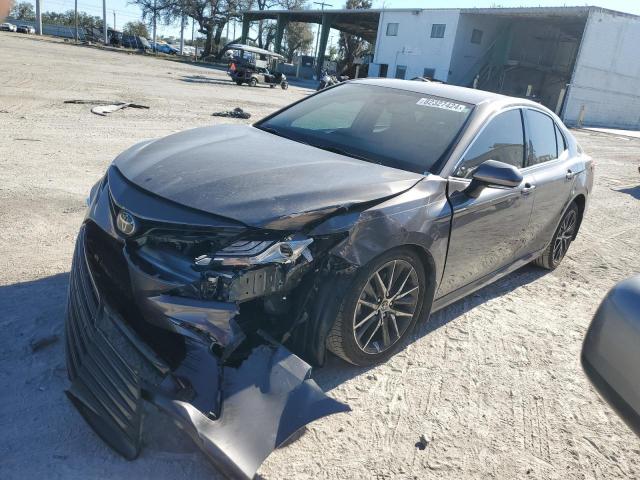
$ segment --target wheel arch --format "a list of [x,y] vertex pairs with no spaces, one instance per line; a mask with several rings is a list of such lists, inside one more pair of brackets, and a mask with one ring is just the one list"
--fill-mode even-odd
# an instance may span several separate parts
[[406,247],[410,248],[420,258],[427,282],[426,289],[420,315],[419,321],[428,320],[432,307],[437,285],[436,271],[436,267],[434,259],[431,253],[421,245],[411,244],[407,244]]
[[572,203],[576,203],[578,210],[578,222],[576,230],[573,236],[573,240],[575,240],[579,231],[583,218],[586,207],[586,198],[584,194],[581,193],[574,197],[572,201],[569,205]]

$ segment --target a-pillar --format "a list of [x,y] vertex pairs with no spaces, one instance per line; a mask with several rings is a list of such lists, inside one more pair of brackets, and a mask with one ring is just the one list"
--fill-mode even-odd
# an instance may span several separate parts
[[323,66],[325,53],[330,30],[333,19],[332,15],[322,13],[322,24],[321,33],[319,41],[318,56],[316,59],[316,78],[320,79],[321,71]]
[[244,16],[243,15],[242,31],[241,40],[240,44],[246,44],[249,32],[250,26],[250,21],[248,17]]
[[281,54],[282,47],[282,43],[284,31],[287,25],[288,21],[287,17],[283,14],[278,14],[277,17],[276,36],[275,34],[274,48],[276,53]]

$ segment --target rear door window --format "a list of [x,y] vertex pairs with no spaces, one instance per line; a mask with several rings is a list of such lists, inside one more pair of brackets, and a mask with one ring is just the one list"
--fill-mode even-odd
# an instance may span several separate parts
[[556,128],[552,118],[545,114],[534,110],[526,109],[528,141],[528,165],[534,165],[546,162],[558,158],[558,148],[556,138]]
[[560,130],[557,125],[555,125],[556,141],[557,143],[558,157],[568,148],[564,136]]
[[513,109],[500,114],[493,118],[490,122],[475,139],[460,164],[452,175],[461,178],[471,178],[478,166],[487,160],[494,160],[509,164],[519,168],[523,167],[524,157],[524,137],[521,113],[519,109]]

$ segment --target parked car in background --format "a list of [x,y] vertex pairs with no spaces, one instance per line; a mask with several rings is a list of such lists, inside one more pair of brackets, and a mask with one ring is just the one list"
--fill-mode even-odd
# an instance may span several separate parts
[[8,23],[4,23],[0,24],[0,31],[5,31],[16,32],[17,28],[16,25],[12,24],[7,22]]
[[152,50],[162,53],[167,54],[173,55],[178,54],[178,50],[166,43],[164,43],[156,42],[154,45],[153,41],[151,44]]
[[149,42],[146,38],[136,35],[129,35],[123,34],[121,41],[121,45],[125,48],[135,49],[143,51],[151,50],[151,46]]
[[22,24],[24,25],[20,25],[17,27],[17,31],[18,33],[35,34],[35,28],[29,25],[26,25]]

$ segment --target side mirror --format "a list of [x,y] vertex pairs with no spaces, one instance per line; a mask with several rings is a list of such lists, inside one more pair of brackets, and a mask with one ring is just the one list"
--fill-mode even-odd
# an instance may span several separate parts
[[466,195],[476,198],[485,187],[489,187],[512,188],[518,186],[523,181],[523,176],[517,168],[511,165],[501,162],[493,160],[487,160],[478,166],[472,177],[472,181],[469,186],[465,191]]
[[581,358],[584,371],[596,389],[626,423],[640,436],[640,274],[619,283],[611,289],[602,302],[593,319],[585,337]]

